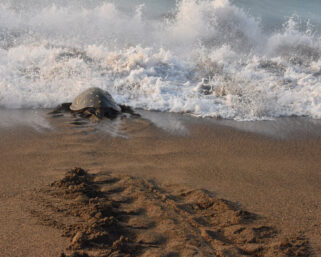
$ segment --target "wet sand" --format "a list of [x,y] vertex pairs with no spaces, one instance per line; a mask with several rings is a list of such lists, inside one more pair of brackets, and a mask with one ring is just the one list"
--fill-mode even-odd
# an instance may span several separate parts
[[302,119],[292,119],[276,122],[238,123],[224,122],[158,113],[142,112],[143,119],[128,119],[106,122],[96,125],[66,115],[62,117],[48,117],[44,112],[17,111],[0,115],[2,119],[0,131],[0,207],[0,246],[3,256],[56,256],[65,250],[69,243],[56,228],[41,225],[31,211],[36,203],[28,200],[35,188],[42,188],[53,181],[63,177],[66,171],[74,167],[81,167],[92,173],[108,172],[117,175],[126,174],[154,180],[163,185],[183,185],[189,188],[202,188],[214,193],[216,197],[223,198],[238,204],[244,209],[263,217],[285,235],[302,234],[308,238],[316,254],[321,255],[321,150],[320,123]]

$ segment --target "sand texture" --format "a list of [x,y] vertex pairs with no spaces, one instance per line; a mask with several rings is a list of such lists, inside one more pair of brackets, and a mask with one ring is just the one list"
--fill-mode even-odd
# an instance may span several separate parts
[[310,256],[310,248],[307,240],[299,236],[291,238],[279,238],[277,228],[272,227],[255,215],[241,209],[229,202],[215,197],[209,192],[205,190],[195,190],[182,187],[178,185],[166,186],[161,186],[152,181],[140,178],[122,175],[102,174],[91,175],[79,167],[67,172],[65,177],[40,190],[36,191],[32,199],[36,202],[31,212],[38,218],[41,223],[61,230],[63,235],[69,238],[70,243],[66,252],[60,256],[223,256]]
[[[321,256],[321,138],[310,132],[310,123],[298,122],[302,133],[288,138],[274,137],[241,131],[205,120],[188,118],[181,116],[167,116],[161,113],[143,113],[142,118],[127,118],[95,124],[89,121],[68,115],[53,117],[39,111],[35,114],[15,111],[13,116],[8,112],[1,116],[0,141],[0,257],[56,257],[63,253],[76,256],[76,252],[100,256],[112,256],[125,255],[132,251],[138,256],[191,256],[197,252],[198,256],[243,256]],[[82,175],[85,180],[82,189],[71,177],[69,183],[65,173],[74,167],[81,167],[92,175]],[[317,125],[313,125],[313,131],[320,131]]]

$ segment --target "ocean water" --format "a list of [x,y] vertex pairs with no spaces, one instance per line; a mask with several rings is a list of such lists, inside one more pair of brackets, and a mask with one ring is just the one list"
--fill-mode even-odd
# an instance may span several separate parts
[[279,117],[304,116],[316,119],[321,119],[321,0],[233,0],[182,0],[177,2],[170,0],[93,0],[89,1],[71,0],[66,4],[64,0],[0,0],[0,106],[5,108],[24,109],[51,108],[62,102],[72,101],[74,97],[86,88],[95,86],[108,90],[117,102],[137,108],[167,112],[184,113],[202,117],[219,117],[236,120],[265,120]]

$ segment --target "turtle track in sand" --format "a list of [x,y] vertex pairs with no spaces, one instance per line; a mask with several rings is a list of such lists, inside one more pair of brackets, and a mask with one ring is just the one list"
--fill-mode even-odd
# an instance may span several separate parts
[[109,256],[143,256],[147,257],[202,256],[289,256],[293,257],[306,256],[314,256],[308,242],[302,235],[295,235],[284,238],[276,228],[267,224],[266,220],[239,208],[235,204],[218,198],[206,190],[190,189],[183,186],[171,185],[158,185],[154,182],[142,178],[104,173],[96,174],[90,174],[80,168],[75,168],[67,172],[62,179],[54,182],[47,187],[35,190],[30,199],[35,203],[30,211],[37,219],[40,224],[54,227],[61,230],[63,236],[69,238],[70,244],[61,257],[92,256],[98,257]]

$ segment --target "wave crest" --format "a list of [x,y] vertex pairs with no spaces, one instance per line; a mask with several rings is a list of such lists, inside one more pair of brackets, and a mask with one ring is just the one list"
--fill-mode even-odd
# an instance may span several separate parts
[[128,104],[134,107],[152,110],[189,113],[204,117],[219,117],[242,120],[268,119],[276,117],[298,115],[321,119],[321,36],[307,24],[304,29],[296,17],[292,17],[276,32],[268,33],[261,29],[260,22],[243,10],[226,0],[208,0],[204,1],[182,0],[172,12],[161,19],[155,19],[145,16],[144,6],[137,6],[136,11],[132,13],[124,12],[111,3],[104,3],[90,8],[52,5],[38,10],[23,9],[18,11],[11,6],[0,4],[0,105],[9,108],[27,108],[52,107],[64,101],[70,101],[84,89],[94,86],[109,90],[118,102]]

